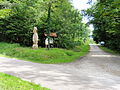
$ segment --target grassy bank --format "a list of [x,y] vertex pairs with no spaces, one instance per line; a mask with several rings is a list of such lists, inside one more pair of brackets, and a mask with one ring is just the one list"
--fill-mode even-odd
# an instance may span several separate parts
[[25,81],[22,80],[16,77],[2,73],[0,73],[0,90],[51,90],[46,88],[45,88],[35,84]]
[[100,48],[106,52],[117,55],[120,55],[120,52],[112,50],[102,46],[99,46]]
[[78,46],[72,50],[68,50],[56,48],[53,48],[49,50],[46,50],[46,48],[41,48],[34,50],[31,48],[26,47],[22,47],[17,44],[16,44],[0,43],[0,54],[7,56],[13,57],[21,59],[30,61],[40,63],[62,63],[71,62],[79,58],[81,57],[79,56],[83,56],[87,54],[89,50],[89,45]]

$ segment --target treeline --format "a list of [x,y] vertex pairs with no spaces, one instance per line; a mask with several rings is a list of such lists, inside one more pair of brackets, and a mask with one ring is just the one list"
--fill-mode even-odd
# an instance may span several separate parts
[[21,45],[30,46],[32,45],[32,34],[33,28],[35,25],[38,29],[39,39],[39,44],[40,46],[44,46],[45,38],[46,38],[44,34],[50,32],[48,33],[54,32],[57,34],[57,38],[54,38],[55,43],[54,41],[56,47],[65,48],[72,48],[79,44],[80,44],[84,43],[87,39],[88,37],[89,31],[86,24],[82,23],[82,16],[78,10],[74,9],[69,0],[1,0],[0,3],[0,37],[1,35],[0,41],[8,42],[13,43],[20,43]]
[[113,49],[119,51],[120,51],[120,0],[98,0],[96,4],[91,7],[93,8],[91,8],[86,11],[88,16],[92,17],[91,21],[89,22],[92,23],[94,26],[94,30],[95,28],[94,32],[93,37],[94,35],[94,39],[97,43],[101,41],[105,41],[105,46],[111,49]]

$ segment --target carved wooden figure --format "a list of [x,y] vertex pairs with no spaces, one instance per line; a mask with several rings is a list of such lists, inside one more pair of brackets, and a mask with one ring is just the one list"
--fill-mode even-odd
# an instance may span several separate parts
[[35,49],[39,48],[38,47],[38,35],[37,30],[38,32],[37,27],[34,27],[33,34],[34,32],[33,37],[33,44],[32,48]]

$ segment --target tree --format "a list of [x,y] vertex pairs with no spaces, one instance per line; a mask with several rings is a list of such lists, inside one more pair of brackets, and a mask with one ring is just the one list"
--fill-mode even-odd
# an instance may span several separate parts
[[91,8],[86,11],[89,16],[94,18],[90,21],[94,26],[95,30],[94,31],[94,38],[97,42],[104,41],[105,41],[106,45],[106,47],[117,50],[119,51],[120,49],[120,29],[119,31],[120,25],[120,21],[119,19],[120,15],[119,10],[120,12],[120,8],[119,4],[120,4],[119,0],[101,0],[99,1]]
[[[83,43],[81,42],[85,42],[88,37],[89,29],[88,31],[87,25],[83,24],[82,21],[82,16],[78,10],[74,9],[69,0],[52,0],[52,3],[51,0],[7,0],[7,2],[9,2],[12,7],[10,7],[10,11],[11,11],[9,15],[1,15],[5,17],[1,19],[1,25],[2,27],[0,29],[2,37],[4,37],[5,38],[0,41],[5,41],[13,43],[19,43],[22,45],[31,46],[32,44],[32,31],[34,26],[37,26],[38,28],[38,33],[40,38],[40,42],[39,40],[41,46],[45,46],[44,45],[45,38],[44,33],[50,34],[49,33],[53,32],[57,33],[57,35],[58,37],[54,39],[55,41],[55,45],[60,48],[69,48],[67,49],[74,48],[76,45],[81,44]],[[5,2],[4,0],[3,2]]]

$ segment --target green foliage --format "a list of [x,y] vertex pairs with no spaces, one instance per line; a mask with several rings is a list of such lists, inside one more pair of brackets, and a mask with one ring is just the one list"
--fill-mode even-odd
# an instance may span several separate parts
[[[39,40],[40,46],[44,46],[44,42],[46,37],[45,38],[44,33],[56,32],[58,37],[56,38],[55,39],[55,46],[57,47],[70,49],[75,47],[77,41],[83,41],[85,42],[88,37],[89,30],[88,29],[86,24],[81,23],[82,19],[82,16],[79,11],[73,8],[69,0],[27,0],[10,0],[8,1],[4,0],[2,5],[2,9],[0,9],[0,18],[0,35],[2,36],[0,40],[0,41],[20,43],[21,45],[30,46],[32,45],[32,31],[34,26],[36,26],[38,27],[38,31],[40,42]],[[51,4],[51,10],[49,13],[51,15],[48,15],[48,8],[50,2]],[[8,14],[7,15],[6,10],[8,10]],[[6,1],[7,3],[7,4],[5,3]],[[10,9],[5,9],[8,8]]]
[[19,58],[21,59],[30,61],[40,63],[64,63],[71,62],[79,58],[81,57],[79,56],[83,56],[87,54],[85,53],[88,53],[89,47],[89,45],[84,45],[75,47],[73,50],[67,50],[63,49],[53,48],[49,50],[48,50],[45,48],[41,48],[34,50],[30,48],[22,47],[20,45],[16,44],[0,43],[0,54],[7,56]]
[[100,46],[101,49],[109,53],[117,55],[120,55],[120,52],[113,50],[107,48],[102,46]]
[[89,16],[93,18],[90,22],[91,23],[94,25],[94,39],[96,42],[105,41],[106,45],[105,43],[106,47],[117,50],[118,51],[120,51],[120,38],[119,40],[120,36],[120,18],[119,20],[120,14],[120,1],[118,0],[104,0],[106,1],[101,0],[99,1],[91,8],[86,11]]
[[8,17],[11,12],[10,6],[11,7],[12,6],[10,2],[8,1],[6,1],[0,0],[0,18],[5,18],[7,15]]
[[39,86],[41,85],[37,85],[26,81],[24,81],[16,77],[2,73],[0,73],[0,90],[51,90],[46,88]]
[[0,9],[0,18],[4,18],[4,17],[8,16],[11,11],[11,9]]

